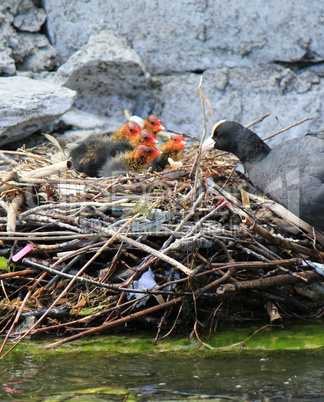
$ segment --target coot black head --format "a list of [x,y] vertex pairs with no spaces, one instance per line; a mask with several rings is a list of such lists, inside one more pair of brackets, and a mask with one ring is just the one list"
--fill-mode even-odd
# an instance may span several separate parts
[[256,135],[255,133],[236,122],[232,121],[221,120],[214,125],[210,138],[205,141],[202,147],[202,152],[204,152],[214,148],[232,153],[238,157],[243,163],[253,163],[254,161],[258,161],[264,158],[270,151],[270,147],[263,142],[261,138]]

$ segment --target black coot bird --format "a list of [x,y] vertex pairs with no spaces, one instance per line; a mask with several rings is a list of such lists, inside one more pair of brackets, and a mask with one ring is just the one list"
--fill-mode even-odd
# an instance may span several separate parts
[[301,219],[308,223],[318,230],[324,232],[324,130],[317,132],[309,133],[302,137],[293,139],[283,142],[271,149],[258,135],[236,122],[223,120],[214,125],[211,137],[202,144],[202,152],[207,151],[214,148],[232,153],[241,160],[253,184],[261,190],[265,195],[279,203]]

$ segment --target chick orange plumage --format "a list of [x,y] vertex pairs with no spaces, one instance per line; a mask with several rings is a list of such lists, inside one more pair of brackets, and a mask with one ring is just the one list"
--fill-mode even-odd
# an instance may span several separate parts
[[160,152],[156,148],[144,145],[140,145],[133,150],[117,156],[108,160],[106,164],[102,167],[101,176],[109,177],[118,174],[122,174],[128,171],[132,171],[139,172],[143,171],[150,163],[160,155]]
[[160,149],[162,153],[159,157],[155,159],[151,165],[153,171],[160,171],[164,169],[168,164],[168,158],[172,158],[174,162],[177,161],[181,158],[182,154],[185,144],[185,139],[181,135],[173,134],[167,142]]
[[158,143],[157,142],[153,133],[145,129],[144,130],[142,129],[136,136],[129,141],[132,147],[133,146],[135,148],[140,145],[154,146]]
[[111,139],[116,142],[125,141],[130,141],[141,131],[141,127],[135,122],[134,121],[130,121],[125,124],[119,129],[112,133],[111,134]]
[[82,172],[90,176],[98,177],[100,170],[107,160],[115,156],[119,153],[130,151],[135,145],[131,146],[128,142],[134,140],[138,135],[141,129],[139,125],[132,121],[125,123],[122,127],[115,131],[97,135],[92,135],[82,142],[75,148],[71,152],[70,154],[73,166],[77,171]]
[[155,115],[151,115],[146,119],[145,119],[142,125],[142,129],[146,129],[156,135],[156,134],[165,129],[165,128],[163,125],[161,120]]

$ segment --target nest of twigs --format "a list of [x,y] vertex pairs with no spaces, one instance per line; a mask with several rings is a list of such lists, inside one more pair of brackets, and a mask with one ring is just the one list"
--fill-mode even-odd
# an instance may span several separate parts
[[[87,178],[70,168],[69,162],[53,162],[57,149],[49,144],[32,149],[3,153],[4,169],[1,173],[1,279],[1,332],[5,338],[41,333],[60,334],[64,337],[58,344],[91,334],[118,329],[146,328],[154,331],[155,338],[178,329],[214,330],[217,325],[225,324],[238,325],[257,320],[279,323],[286,319],[318,319],[323,317],[323,299],[316,291],[316,286],[324,279],[314,270],[314,262],[323,263],[324,254],[320,239],[309,228],[301,229],[287,221],[282,208],[259,195],[245,175],[235,170],[237,161],[233,156],[215,151],[200,159],[196,158],[198,146],[187,147],[182,159],[183,167],[158,173],[149,172],[111,178]],[[144,281],[144,272],[149,272],[149,282]],[[145,283],[156,284],[152,289]]]

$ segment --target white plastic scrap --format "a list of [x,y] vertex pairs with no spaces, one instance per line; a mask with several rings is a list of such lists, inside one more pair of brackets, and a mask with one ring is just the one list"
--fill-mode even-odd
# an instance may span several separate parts
[[324,264],[320,263],[318,263],[310,261],[305,261],[307,262],[303,262],[303,266],[310,266],[320,275],[324,276]]
[[[138,290],[151,290],[157,287],[158,286],[154,278],[154,276],[150,268],[146,271],[146,272],[142,274],[138,281],[133,281],[133,285],[132,288]],[[145,295],[145,293],[136,293],[130,292],[126,295],[128,299],[135,298],[139,298]],[[137,307],[139,307],[146,304],[150,296],[151,295],[148,295],[142,299],[137,303]]]
[[132,121],[136,122],[139,126],[142,126],[144,121],[144,119],[138,116],[134,115],[133,115],[127,120]]

